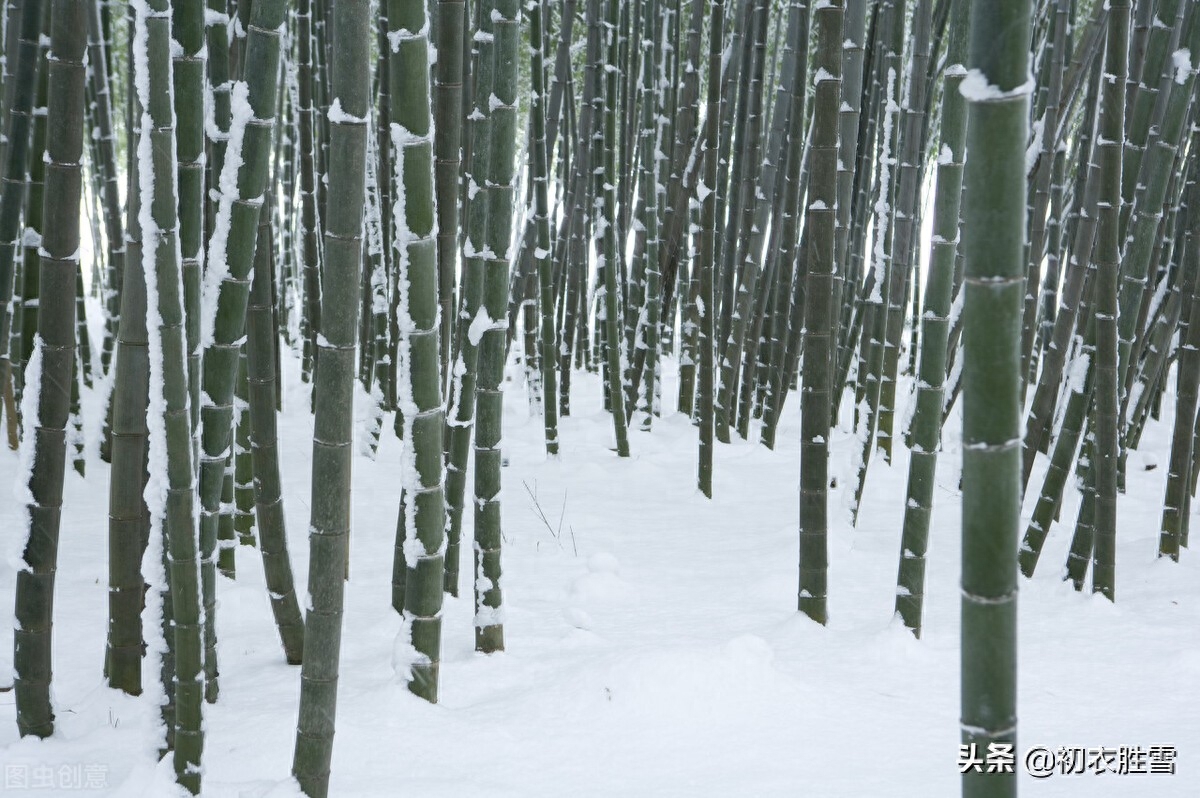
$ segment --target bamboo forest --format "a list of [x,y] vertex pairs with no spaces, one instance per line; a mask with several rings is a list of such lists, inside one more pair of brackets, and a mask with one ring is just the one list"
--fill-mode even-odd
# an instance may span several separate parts
[[495,798],[1081,796],[1184,798],[1200,795],[1200,566],[1187,550],[1200,449],[1200,0],[6,0],[0,15],[0,476],[0,594],[14,621],[0,625],[0,792],[34,795]]

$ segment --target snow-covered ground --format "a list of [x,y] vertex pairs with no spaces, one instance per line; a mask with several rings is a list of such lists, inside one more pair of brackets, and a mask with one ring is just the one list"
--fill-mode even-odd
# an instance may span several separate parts
[[[397,511],[399,442],[386,432],[376,460],[354,459],[354,514],[331,794],[341,796],[504,797],[729,796],[952,796],[958,794],[959,453],[956,415],[940,463],[931,543],[924,638],[916,642],[891,615],[908,456],[902,451],[890,467],[874,457],[858,529],[847,523],[856,444],[848,431],[834,433],[831,469],[840,485],[831,496],[829,625],[823,629],[797,613],[798,400],[791,396],[774,453],[744,440],[716,448],[714,500],[695,490],[696,432],[684,417],[670,411],[647,433],[631,432],[632,457],[621,461],[610,449],[611,421],[601,410],[598,379],[575,374],[571,416],[561,423],[562,457],[546,460],[540,418],[530,416],[522,387],[510,384],[505,420],[504,579],[507,651],[490,657],[474,654],[469,571],[463,573],[464,598],[446,601],[440,702],[434,707],[410,695],[393,659],[399,620],[390,607],[390,572]],[[1035,579],[1021,583],[1018,766],[1028,746],[1177,746],[1177,775],[1021,776],[1025,796],[1200,796],[1200,565],[1188,551],[1179,565],[1155,559],[1172,404],[1167,400],[1162,421],[1149,427],[1142,450],[1157,453],[1158,468],[1144,471],[1148,456],[1131,453],[1128,493],[1121,497],[1116,604],[1075,592],[1059,579],[1079,498],[1072,487]],[[86,482],[68,469],[55,605],[55,735],[47,740],[17,739],[12,692],[0,694],[0,794],[173,796],[171,762],[155,760],[161,733],[156,670],[146,661],[143,696],[134,699],[105,687],[101,672],[106,626],[108,468],[92,455]],[[219,580],[220,702],[206,707],[205,796],[281,798],[299,795],[289,778],[301,670],[283,663],[256,549],[240,548],[237,581]],[[281,446],[289,537],[298,586],[306,584],[311,419],[294,361],[289,361]],[[5,552],[21,523],[18,505],[0,503]],[[0,450],[0,484],[15,480],[17,455]],[[0,594],[12,602],[12,560],[3,564]],[[0,636],[0,663],[11,663],[11,631]],[[663,407],[674,408],[675,380],[667,374]],[[96,399],[88,397],[91,435],[99,428]],[[1041,460],[1030,485],[1040,488]]]

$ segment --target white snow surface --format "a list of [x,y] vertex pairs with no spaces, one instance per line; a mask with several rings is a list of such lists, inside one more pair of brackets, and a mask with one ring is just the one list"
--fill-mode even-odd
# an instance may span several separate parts
[[1185,48],[1175,51],[1172,55],[1172,61],[1174,68],[1174,82],[1179,85],[1183,85],[1188,77],[1194,70],[1192,63],[1191,54],[1189,50]]
[[969,69],[959,87],[960,94],[969,101],[978,102],[993,102],[1022,97],[1029,97],[1036,85],[1032,75],[1028,77],[1027,81],[1009,90],[1005,90],[996,85],[991,83],[980,69]]
[[[414,653],[400,648],[402,619],[388,606],[399,484],[400,443],[385,431],[376,461],[355,459],[351,546],[331,795],[371,798],[413,794],[429,798],[609,798],[613,796],[810,796],[923,798],[959,794],[959,473],[961,416],[957,408],[947,425],[935,489],[923,639],[916,641],[892,615],[909,455],[899,446],[892,466],[874,460],[857,529],[846,522],[853,491],[854,435],[841,428],[831,433],[830,568],[829,624],[821,628],[795,612],[800,403],[794,395],[786,405],[775,452],[739,439],[716,448],[714,500],[695,490],[696,431],[674,407],[675,363],[665,360],[663,416],[649,433],[629,432],[634,457],[620,461],[606,447],[612,432],[596,376],[574,374],[571,416],[560,420],[561,456],[545,457],[541,418],[530,417],[521,388],[505,391],[504,615],[507,652],[485,657],[474,652],[470,512],[465,513],[461,598],[445,601],[440,702],[432,706],[408,693],[404,672]],[[1186,687],[1200,677],[1200,560],[1186,552],[1180,564],[1154,557],[1166,468],[1147,471],[1131,456],[1127,492],[1118,499],[1118,603],[1075,592],[1059,579],[1080,499],[1072,481],[1034,579],[1020,581],[1018,766],[1028,746],[1176,745],[1178,775],[1020,776],[1022,794],[1039,798],[1187,798],[1200,765],[1200,693]],[[160,689],[149,657],[143,671],[144,694],[136,699],[106,688],[101,672],[106,623],[108,466],[93,456],[85,480],[67,468],[55,611],[55,736],[18,739],[11,692],[0,694],[0,771],[20,774],[41,766],[90,768],[103,788],[30,791],[36,795],[175,796],[171,758],[158,762]],[[218,579],[221,700],[205,707],[204,795],[210,798],[297,798],[290,774],[301,669],[283,662],[256,549],[238,547],[238,580]],[[296,362],[288,362],[280,437],[290,550],[302,602],[308,566],[307,538],[312,422]],[[1147,426],[1141,450],[1165,453],[1174,411],[1173,379],[1164,397],[1162,419]],[[103,414],[98,388],[82,392],[87,433],[94,442]],[[0,446],[0,480],[14,481],[21,469],[18,455]],[[0,532],[15,535],[23,507],[0,503]],[[1030,484],[1039,486],[1048,461],[1039,455]],[[435,756],[399,756],[416,741]],[[525,482],[553,528],[541,523]]]

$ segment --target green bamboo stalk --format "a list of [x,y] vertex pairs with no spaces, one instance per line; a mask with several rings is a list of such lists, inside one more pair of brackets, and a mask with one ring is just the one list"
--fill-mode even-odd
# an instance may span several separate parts
[[[685,251],[685,232],[692,217],[691,197],[697,188],[703,157],[700,151],[703,136],[696,136],[696,118],[698,114],[699,70],[696,66],[700,58],[700,40],[703,17],[703,0],[694,3],[688,43],[688,63],[693,65],[691,70],[683,70],[682,88],[678,95],[669,98],[669,92],[659,92],[665,104],[673,104],[679,109],[675,114],[659,109],[658,116],[679,117],[673,131],[674,139],[670,177],[664,194],[659,182],[660,205],[659,218],[659,261],[657,270],[663,298],[658,302],[659,312],[674,305],[680,262]],[[638,396],[649,347],[635,347],[632,353],[631,381],[626,394],[628,398]],[[688,385],[694,377],[694,364],[681,361],[681,393],[693,393]],[[685,323],[686,338],[699,334],[690,324]],[[673,134],[664,128],[659,135],[663,141]],[[643,236],[635,240],[635,258],[638,253],[638,241],[645,241]],[[670,330],[670,325],[664,325],[663,332]],[[652,381],[660,382],[661,374]],[[627,411],[634,405],[629,401]],[[659,79],[669,82],[670,77]]]
[[966,75],[964,63],[969,6],[956,2],[951,11],[947,64],[941,106],[940,149],[937,167],[928,280],[921,323],[921,350],[915,411],[912,426],[912,441],[894,609],[916,638],[921,636],[927,549],[941,430],[954,267],[957,249],[967,115],[965,101],[959,89]]
[[390,104],[390,136],[395,149],[393,162],[397,192],[392,238],[399,285],[399,331],[398,411],[403,420],[400,511],[394,567],[405,572],[393,575],[393,607],[404,616],[405,628],[420,659],[413,663],[409,690],[431,702],[437,701],[444,567],[443,433],[446,422],[441,390],[441,348],[439,342],[439,277],[436,245],[434,148],[428,78],[428,42],[423,4],[392,0],[387,7],[390,26],[389,83],[404,101]]
[[[501,515],[500,511],[502,390],[505,336],[507,325],[505,311],[509,274],[514,178],[519,30],[519,6],[517,0],[497,0],[492,7],[494,55],[489,164],[487,236],[485,240],[482,317],[489,320],[479,339],[478,381],[476,391],[478,413],[474,447],[475,470],[474,513],[475,551],[475,649],[488,654],[504,649],[501,585]],[[619,371],[611,371],[612,383],[619,386]],[[615,332],[615,317],[610,317],[610,333]],[[615,345],[618,339],[610,336],[609,343]]]
[[[789,11],[788,52],[785,56],[783,84],[791,95],[787,124],[787,153],[783,179],[780,189],[783,195],[781,206],[775,211],[780,233],[776,245],[771,245],[768,257],[777,257],[786,276],[781,276],[776,314],[785,334],[770,376],[761,440],[767,448],[774,448],[776,432],[800,350],[805,277],[798,269],[796,256],[799,245],[801,174],[804,131],[804,104],[808,65],[807,46],[809,25],[807,5],[794,3]],[[834,275],[841,272],[835,257]]]
[[394,260],[391,256],[392,237],[391,221],[394,210],[393,157],[389,144],[392,97],[390,70],[389,24],[385,9],[380,8],[381,17],[377,27],[377,45],[379,49],[377,64],[378,87],[374,134],[371,141],[374,157],[369,164],[368,183],[374,180],[375,191],[368,184],[369,222],[368,252],[376,246],[380,249],[377,268],[372,269],[369,280],[371,293],[370,313],[371,357],[375,383],[379,390],[378,413],[393,411],[396,405],[397,377],[394,367],[399,353],[393,351],[398,345],[399,331],[391,301],[393,295],[398,302],[398,286],[393,286],[395,279]]
[[[698,142],[697,120],[699,113],[699,79],[705,0],[692,0],[684,62],[677,94],[678,113],[673,126],[673,139],[663,211],[665,226],[669,227],[672,217],[690,218],[692,211],[690,201],[686,198],[681,201],[675,199],[692,149]],[[699,316],[696,300],[699,288],[697,265],[686,258],[693,253],[685,251],[676,270],[679,285],[689,287],[686,293],[680,292],[679,381],[678,410],[690,417],[694,415],[697,363],[697,343],[699,331]],[[664,254],[673,248],[666,241]]]
[[525,6],[529,22],[529,34],[533,42],[531,49],[532,100],[530,106],[533,151],[534,209],[533,223],[536,227],[536,247],[533,258],[536,263],[540,305],[540,358],[543,399],[543,417],[547,454],[552,457],[558,454],[557,340],[554,322],[554,306],[548,187],[550,163],[546,137],[546,92],[544,82],[545,40],[540,3],[534,2]]
[[[564,201],[564,215],[555,249],[559,272],[566,272],[562,314],[562,343],[559,369],[561,416],[569,415],[572,355],[578,360],[576,366],[582,366],[582,360],[588,350],[587,346],[577,344],[576,337],[587,340],[587,313],[582,311],[586,303],[588,266],[585,251],[591,217],[593,180],[588,170],[592,157],[592,138],[589,134],[594,126],[595,101],[601,91],[596,64],[601,43],[598,29],[589,24],[584,65],[584,89],[574,142],[575,150],[570,160],[568,192]],[[558,64],[562,65],[569,56],[560,36]],[[569,70],[563,66],[555,71],[569,78]],[[569,35],[570,28],[563,26],[562,37]],[[568,135],[563,136],[563,147],[567,148]],[[568,102],[566,111],[571,112],[574,105]],[[555,119],[552,114],[547,120],[548,126]],[[589,3],[587,11],[591,14],[594,7]],[[554,95],[552,91],[551,103],[553,109]]]
[[276,415],[276,375],[274,365],[278,357],[270,293],[273,253],[269,214],[265,209],[260,216],[253,278],[248,302],[246,351],[249,442],[253,472],[253,498],[267,591],[286,660],[290,664],[300,664],[303,653],[304,626],[298,603],[288,549],[281,486]]
[[1079,314],[1080,306],[1086,302],[1091,283],[1086,274],[1097,229],[1100,183],[1097,166],[1088,164],[1081,168],[1082,198],[1077,202],[1081,211],[1075,227],[1075,235],[1070,251],[1065,281],[1051,339],[1042,363],[1042,370],[1032,402],[1023,443],[1022,485],[1027,485],[1035,456],[1049,440],[1049,433],[1070,342]]
[[[163,597],[171,606],[175,660],[172,678],[175,701],[173,746],[176,781],[194,795],[200,793],[203,726],[202,632],[194,502],[195,479],[185,336],[184,281],[180,260],[175,109],[173,104],[172,9],[170,0],[152,0],[135,7],[134,61],[146,64],[148,79],[138,82],[138,103],[142,110],[138,148],[142,265],[145,274],[148,312],[147,327],[151,386],[149,405],[151,447],[147,467],[155,481],[148,501],[151,517],[151,535],[162,529],[169,590]],[[199,35],[199,24],[190,32]]]
[[[1153,416],[1156,397],[1161,396],[1162,383],[1169,368],[1172,354],[1171,341],[1177,329],[1183,334],[1186,326],[1179,326],[1183,302],[1179,283],[1176,279],[1171,284],[1165,301],[1160,304],[1153,323],[1145,337],[1145,356],[1140,365],[1137,382],[1126,401],[1126,427],[1124,439],[1128,448],[1137,448],[1148,418]],[[1120,478],[1122,465],[1118,463],[1118,478]],[[1130,399],[1134,400],[1130,409]]]
[[1090,466],[1095,488],[1095,543],[1093,553],[1093,589],[1113,601],[1115,597],[1115,565],[1119,387],[1117,365],[1117,303],[1120,250],[1119,225],[1126,78],[1128,73],[1128,44],[1131,5],[1130,0],[1109,0],[1107,42],[1096,153],[1100,168],[1101,191],[1096,248],[1093,256],[1097,262],[1096,311],[1096,378],[1094,400],[1094,419],[1095,435]]
[[[754,47],[754,22],[759,19],[757,0],[739,0],[735,10],[731,7],[733,25],[729,45],[729,58],[723,65],[720,82],[722,87],[722,113],[720,147],[718,155],[717,200],[716,221],[722,233],[714,242],[714,296],[717,315],[715,353],[721,356],[729,339],[736,299],[737,277],[735,266],[738,237],[737,224],[742,220],[736,204],[740,196],[745,158],[745,145],[744,127],[748,120],[749,85],[752,78]],[[717,379],[717,393],[714,397],[714,421],[716,439],[723,443],[729,443],[728,410],[721,405],[720,374],[718,370]]]
[[207,192],[205,196],[205,235],[211,237],[219,205],[219,198],[212,192],[219,190],[221,173],[224,166],[225,154],[229,139],[231,116],[231,76],[230,12],[235,8],[224,0],[208,0],[205,12],[205,34],[208,58],[206,64],[211,92],[213,128],[207,131]]
[[21,281],[19,321],[13,328],[16,337],[13,362],[15,367],[14,382],[18,403],[21,399],[23,387],[23,368],[31,356],[40,313],[40,277],[41,237],[44,219],[45,171],[45,154],[48,131],[48,56],[50,21],[50,4],[42,6],[42,36],[39,48],[39,61],[46,62],[38,69],[36,98],[33,110],[30,155],[26,168],[27,185],[21,237]]
[[1094,454],[1092,424],[1093,412],[1088,417],[1088,427],[1087,438],[1084,442],[1080,458],[1078,479],[1081,496],[1081,504],[1068,554],[1065,572],[1065,580],[1070,581],[1076,591],[1082,591],[1088,567],[1092,560],[1094,545],[1094,522],[1096,498],[1095,484],[1090,463]]
[[467,467],[475,414],[479,329],[475,321],[480,318],[483,286],[483,255],[486,245],[489,205],[486,194],[476,200],[488,182],[490,155],[490,98],[493,82],[493,40],[491,16],[480,16],[481,27],[475,36],[479,55],[478,68],[472,76],[473,108],[469,117],[470,150],[466,157],[467,165],[464,220],[462,289],[454,345],[455,353],[447,402],[448,412],[444,441],[448,441],[446,463],[447,544],[445,558],[445,591],[457,597],[461,537]]
[[[54,0],[52,7],[48,82],[52,84],[47,115],[52,132],[47,139],[47,189],[45,195],[45,216],[62,216],[47,232],[41,243],[39,300],[45,304],[38,316],[37,339],[28,377],[35,389],[24,404],[24,447],[31,461],[21,498],[28,516],[21,566],[16,577],[14,676],[17,726],[20,734],[47,737],[53,733],[55,718],[50,698],[52,609],[66,454],[66,425],[69,409],[71,376],[75,352],[74,301],[78,263],[82,143],[84,109],[86,8],[82,0]],[[9,151],[18,149],[10,140]]]
[[601,113],[597,115],[601,130],[598,166],[595,175],[597,270],[603,273],[603,324],[597,326],[603,331],[604,377],[607,409],[612,413],[617,454],[621,457],[629,457],[624,379],[622,337],[620,333],[621,270],[622,262],[618,238],[617,135],[618,76],[616,71],[606,68],[603,64],[612,62],[617,52],[616,30],[620,0],[606,0],[605,35],[605,61],[596,66],[604,75]]
[[835,270],[835,236],[839,113],[841,86],[843,0],[833,0],[815,6],[812,17],[816,35],[811,168],[805,226],[810,232],[806,255],[808,259],[801,406],[800,542],[800,560],[798,609],[823,626],[828,620],[827,605],[828,467],[832,393],[830,363],[832,320],[832,275]]
[[[1134,199],[1140,167],[1150,141],[1151,126],[1160,91],[1160,81],[1165,74],[1174,74],[1175,65],[1169,60],[1170,53],[1178,48],[1185,12],[1189,12],[1192,4],[1182,3],[1178,0],[1161,0],[1157,3],[1137,3],[1139,18],[1153,12],[1154,18],[1145,37],[1144,45],[1130,62],[1130,84],[1127,90],[1127,133],[1124,158],[1126,165],[1123,173],[1122,186],[1123,205],[1131,205]],[[1122,216],[1122,234],[1128,222],[1128,209]]]
[[1061,429],[1057,437],[1049,466],[1029,524],[1024,535],[1018,556],[1019,566],[1025,576],[1032,577],[1051,526],[1059,514],[1063,492],[1069,476],[1083,430],[1086,413],[1091,404],[1095,380],[1094,333],[1095,323],[1090,321],[1085,339],[1085,351],[1080,354],[1081,361],[1074,368],[1079,369],[1083,379],[1073,378],[1069,387],[1070,394],[1064,409]]
[[713,270],[716,226],[718,163],[722,94],[721,90],[722,42],[724,22],[724,0],[711,0],[708,57],[708,89],[705,115],[702,176],[701,181],[707,191],[699,196],[700,208],[699,240],[696,267],[698,274],[698,307],[700,326],[698,339],[699,383],[697,397],[697,415],[699,423],[699,450],[698,487],[706,497],[712,498],[714,415],[714,344],[716,311],[713,280]]
[[[1039,76],[1037,112],[1041,114],[1036,123],[1040,145],[1036,162],[1030,176],[1029,236],[1026,292],[1022,332],[1022,355],[1025,372],[1029,377],[1023,384],[1022,399],[1036,372],[1036,351],[1037,313],[1040,307],[1053,314],[1053,304],[1038,303],[1038,278],[1043,257],[1053,253],[1047,253],[1049,227],[1046,213],[1049,206],[1057,152],[1062,142],[1054,138],[1053,133],[1058,130],[1069,21],[1070,0],[1054,0],[1053,6],[1047,6],[1050,28],[1041,57],[1042,65]],[[1057,285],[1056,270],[1047,266],[1046,284]]]
[[638,202],[641,212],[636,215],[640,224],[635,234],[641,246],[640,252],[635,252],[634,277],[629,287],[630,299],[626,306],[627,344],[630,352],[643,348],[647,354],[638,376],[643,391],[633,389],[632,374],[630,388],[634,392],[626,396],[627,412],[640,411],[639,428],[648,432],[653,417],[655,376],[657,370],[661,303],[661,276],[659,270],[659,218],[660,138],[663,71],[666,55],[660,39],[668,33],[658,28],[669,20],[670,11],[653,0],[646,0],[643,4],[641,45],[641,100],[638,139],[639,172],[637,181],[639,192]]
[[[310,530],[309,604],[306,615],[299,715],[292,773],[308,798],[324,798],[328,793],[334,731],[342,627],[344,583],[348,559],[353,421],[352,407],[362,251],[362,233],[369,108],[370,8],[368,0],[339,0],[331,5],[332,38],[338,42],[331,67],[329,198],[324,239],[325,290],[322,295],[322,335],[315,382],[315,415],[313,444],[312,511]],[[258,0],[253,10],[257,11],[264,0]]]
[[[1197,396],[1200,383],[1200,293],[1197,289],[1200,270],[1195,247],[1200,240],[1200,184],[1194,167],[1190,172],[1186,193],[1187,227],[1182,265],[1184,301],[1191,305],[1185,324],[1181,325],[1181,338],[1178,355],[1176,415],[1172,440],[1158,551],[1158,556],[1168,556],[1178,562],[1180,547],[1185,544],[1189,524],[1191,471],[1193,467],[1195,422],[1197,411]],[[1195,145],[1197,133],[1193,130],[1192,140]]]
[[731,204],[724,235],[726,246],[722,253],[721,268],[725,275],[721,300],[720,333],[717,352],[721,353],[715,409],[716,436],[723,442],[729,442],[729,427],[734,420],[735,395],[752,298],[755,293],[758,275],[758,259],[747,260],[760,162],[759,148],[762,126],[762,87],[769,4],[763,0],[751,0],[747,27],[750,35],[745,38],[747,63],[742,73],[738,103],[742,109],[737,113],[735,138],[741,144],[734,150],[731,172],[730,197],[737,200]]
[[[221,485],[220,508],[217,524],[216,543],[216,568],[220,574],[230,579],[236,579],[235,553],[236,537],[234,523],[235,491],[234,468],[234,452],[230,449],[223,468]],[[216,641],[215,625],[206,629],[206,652],[211,652],[214,665]],[[215,598],[215,573],[205,585],[207,593]],[[216,682],[210,679],[209,702],[215,701],[217,696],[215,689]],[[235,391],[234,401],[239,403],[245,401],[237,396]]]
[[236,572],[235,557],[236,545],[256,546],[255,529],[253,471],[251,448],[252,431],[248,400],[248,371],[246,345],[242,345],[238,360],[238,370],[235,382],[235,431],[233,451],[234,501],[233,514],[233,528],[234,538],[229,541],[220,541],[221,549],[218,558],[227,560],[228,575],[232,577]]
[[[962,743],[982,746],[1016,743],[1017,528],[1021,508],[1020,385],[1020,328],[1025,277],[1024,236],[1026,182],[1023,167],[1028,131],[1028,61],[1030,6],[1028,0],[975,4],[972,9],[968,72],[962,88],[968,100],[968,128],[962,249],[965,261],[963,400],[963,556],[962,560],[961,711]],[[1016,796],[1016,773],[966,771],[962,781],[964,798]]]
[[435,117],[434,131],[435,169],[435,211],[437,215],[437,242],[439,301],[441,308],[440,340],[442,380],[446,383],[454,318],[454,278],[458,252],[461,152],[463,132],[462,109],[463,105],[465,0],[437,0],[434,33],[439,56],[434,68],[433,110]]
[[297,67],[297,132],[299,145],[301,252],[304,303],[302,329],[303,340],[302,349],[301,378],[305,381],[311,380],[315,365],[317,336],[321,325],[320,230],[318,224],[317,202],[316,125],[314,121],[314,96],[316,79],[314,73],[312,0],[298,0],[296,15]]
[[[125,321],[116,329],[115,362],[112,369],[111,465],[109,491],[108,559],[108,631],[105,656],[105,671],[109,686],[135,696],[142,692],[141,671],[142,641],[141,611],[143,604],[144,579],[141,571],[142,553],[149,535],[149,513],[142,495],[146,479],[146,455],[148,443],[147,409],[149,377],[149,359],[146,325],[145,277],[142,268],[138,191],[129,194],[129,224],[124,226],[120,248],[124,273],[119,299],[121,316]],[[136,185],[136,164],[134,160],[130,176]]]
[[[1158,102],[1162,107],[1162,124],[1157,138],[1142,158],[1139,182],[1144,182],[1144,193],[1138,196],[1130,212],[1129,229],[1121,256],[1121,279],[1118,302],[1118,378],[1123,394],[1127,393],[1133,371],[1130,367],[1130,358],[1148,274],[1153,266],[1155,247],[1160,238],[1156,235],[1162,215],[1168,187],[1184,130],[1185,119],[1191,104],[1196,73],[1194,69],[1179,69],[1179,81],[1163,81],[1169,92],[1160,87]],[[1200,61],[1200,19],[1193,19],[1186,40],[1181,42],[1192,65]]]
[[[792,117],[803,112],[792,108],[793,93],[785,91],[781,80],[776,93],[777,100],[769,115],[764,115],[764,129],[769,130],[759,169],[758,184],[754,189],[747,247],[745,252],[743,266],[756,268],[758,274],[754,279],[753,300],[748,309],[749,321],[743,332],[740,369],[741,373],[736,415],[737,433],[744,439],[748,437],[750,420],[756,409],[753,400],[756,386],[759,382],[758,369],[763,331],[770,315],[769,308],[774,308],[775,290],[781,259],[781,248],[773,241],[764,253],[764,243],[768,242],[767,234],[771,205],[782,196],[776,186],[787,181],[778,179],[781,162],[785,160],[785,132]],[[794,243],[782,248],[791,268],[794,250],[802,245],[793,238]],[[782,66],[794,66],[795,48],[790,48]],[[792,12],[790,8],[786,27],[792,31]],[[776,25],[776,43],[783,26]],[[775,228],[771,228],[771,239],[775,239]],[[773,75],[766,85],[773,83]]]
[[215,297],[215,318],[202,318],[201,344],[204,348],[201,381],[206,400],[201,408],[202,424],[200,466],[200,551],[204,592],[206,639],[205,667],[206,695],[214,701],[218,691],[215,639],[215,553],[226,463],[232,440],[233,396],[238,354],[244,332],[251,271],[255,253],[259,212],[268,183],[268,168],[277,108],[276,99],[281,31],[286,3],[281,0],[258,0],[251,9],[245,49],[244,72],[246,80],[235,83],[232,102],[236,109],[229,146],[240,138],[241,165],[227,160],[220,180],[221,198],[203,286],[205,297]]
[[925,172],[925,140],[927,133],[928,66],[930,61],[933,0],[917,0],[913,12],[907,95],[899,122],[896,177],[895,206],[892,210],[893,246],[889,277],[890,281],[877,428],[877,442],[885,461],[890,463],[893,446],[897,380],[905,314],[914,279],[914,251],[922,219],[920,191]]
[[175,134],[178,160],[177,174],[179,242],[181,248],[188,378],[190,426],[194,437],[198,433],[200,418],[200,317],[203,245],[205,230],[205,117],[204,104],[206,53],[205,24],[206,12],[204,0],[173,0],[171,34],[181,47],[172,55],[174,82],[174,108],[177,121]]

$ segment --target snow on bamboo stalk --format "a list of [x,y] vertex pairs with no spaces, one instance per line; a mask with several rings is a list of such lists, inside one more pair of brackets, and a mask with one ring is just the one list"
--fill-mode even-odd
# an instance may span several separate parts
[[811,159],[806,226],[809,232],[801,409],[800,539],[799,610],[823,625],[827,620],[827,591],[828,473],[831,391],[830,348],[833,325],[832,282],[835,265],[835,233],[839,112],[841,84],[843,0],[830,0],[814,5],[813,17],[816,39]]
[[[963,448],[961,696],[962,743],[987,750],[991,744],[1016,745],[1017,532],[1021,501],[1020,388],[1020,331],[1025,280],[1025,148],[1028,137],[1028,62],[1030,1],[1008,0],[1002,3],[973,4],[968,71],[960,89],[969,104],[962,249],[965,261],[963,386]],[[967,770],[963,775],[963,798],[1016,796],[1016,774]]]
[[351,465],[353,454],[353,401],[358,323],[370,81],[369,0],[339,0],[331,6],[333,37],[339,44],[332,55],[331,84],[328,206],[324,239],[325,284],[322,294],[322,327],[314,389],[315,418],[314,422],[311,518],[309,530],[310,562],[299,714],[292,772],[308,798],[324,798],[328,793],[336,707],[350,515]]
[[74,305],[78,261],[85,70],[84,63],[86,21],[84,0],[55,0],[52,5],[49,67],[52,90],[49,95],[48,118],[54,132],[47,138],[46,163],[48,183],[44,199],[45,216],[58,219],[42,240],[39,261],[40,311],[22,404],[24,430],[20,455],[19,500],[26,506],[27,520],[21,545],[21,566],[16,578],[14,653],[14,678],[17,726],[21,735],[51,736],[55,726],[50,694],[53,597],[66,455],[66,431],[75,348]]
[[958,90],[966,73],[963,65],[968,5],[957,2],[951,10],[947,69],[941,107],[940,150],[937,168],[929,274],[922,317],[922,346],[918,376],[916,405],[912,427],[913,436],[902,534],[895,608],[907,628],[920,638],[925,579],[925,564],[941,428],[954,265],[957,252],[966,124],[965,100]]
[[388,3],[390,87],[404,101],[391,103],[390,131],[397,192],[392,207],[393,243],[399,290],[398,318],[400,355],[397,388],[397,409],[403,420],[400,511],[393,568],[405,571],[393,576],[393,607],[404,616],[403,643],[412,645],[416,655],[411,665],[410,691],[434,703],[437,699],[444,575],[444,529],[446,517],[443,493],[443,437],[445,418],[441,387],[440,317],[431,115],[428,77],[429,29],[423,4],[392,0]]
[[282,0],[259,0],[252,7],[245,48],[244,81],[236,82],[231,93],[232,123],[219,185],[220,196],[204,274],[201,311],[202,381],[200,480],[200,545],[205,612],[205,662],[206,698],[215,700],[217,692],[217,669],[215,639],[215,549],[226,462],[232,443],[233,395],[239,349],[243,337],[259,216],[268,181],[268,166],[275,122],[281,29],[286,5]]
[[133,52],[138,103],[142,111],[137,151],[140,228],[142,235],[142,265],[146,283],[147,335],[149,358],[149,480],[145,493],[151,521],[150,538],[163,534],[167,572],[164,600],[170,600],[174,634],[175,670],[171,676],[175,698],[174,759],[177,782],[196,795],[200,791],[203,739],[202,631],[194,497],[195,483],[186,355],[184,293],[178,223],[177,164],[173,78],[170,0],[136,1]]
[[1128,44],[1131,0],[1109,0],[1107,44],[1100,96],[1101,103],[1096,153],[1100,168],[1101,191],[1098,210],[1098,230],[1094,258],[1097,264],[1096,306],[1096,376],[1094,399],[1094,439],[1090,463],[1096,492],[1094,526],[1093,584],[1095,591],[1114,600],[1117,483],[1119,383],[1118,364],[1117,308],[1120,247],[1119,228],[1126,78],[1128,71]]
[[[507,295],[511,257],[512,212],[515,178],[514,168],[519,40],[519,6],[517,0],[500,0],[493,5],[494,80],[491,98],[490,177],[487,192],[488,214],[483,267],[483,298],[480,317],[488,319],[480,334],[476,397],[478,418],[476,423],[474,453],[475,463],[474,520],[475,542],[475,650],[488,653],[504,649],[501,585],[501,431]],[[613,384],[619,386],[619,371],[612,372]]]

